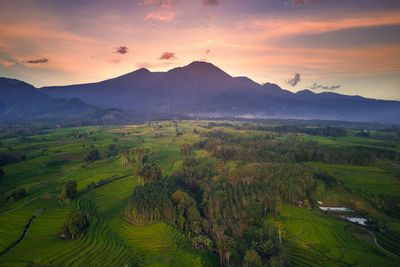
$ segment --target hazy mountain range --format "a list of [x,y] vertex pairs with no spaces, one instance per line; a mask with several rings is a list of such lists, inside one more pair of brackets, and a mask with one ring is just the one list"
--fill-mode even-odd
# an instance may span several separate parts
[[175,114],[200,117],[262,117],[312,119],[400,123],[400,102],[364,98],[359,96],[350,96],[327,92],[318,94],[305,90],[294,93],[282,89],[277,85],[268,83],[261,85],[245,77],[232,77],[214,65],[204,62],[194,62],[184,67],[175,68],[166,72],[152,72],[143,68],[119,77],[95,83],[50,87],[45,87],[38,89],[24,82],[5,78],[0,78],[0,119],[33,118],[65,118],[78,119],[90,116],[97,121],[108,117],[123,119],[126,114],[163,114]]

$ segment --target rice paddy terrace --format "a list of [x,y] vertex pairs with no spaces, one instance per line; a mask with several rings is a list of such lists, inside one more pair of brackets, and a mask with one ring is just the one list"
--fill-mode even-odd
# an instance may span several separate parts
[[[45,130],[40,134],[23,138],[16,136],[0,136],[2,145],[0,151],[22,152],[25,160],[5,165],[6,174],[0,182],[0,195],[3,199],[18,187],[23,187],[27,193],[23,198],[0,203],[0,266],[129,266],[133,265],[148,266],[219,266],[218,256],[206,249],[196,249],[185,235],[169,224],[162,222],[146,225],[132,225],[124,219],[129,198],[133,190],[140,182],[131,167],[125,164],[122,151],[139,146],[148,147],[151,159],[158,162],[164,175],[169,175],[182,164],[181,145],[197,143],[201,138],[194,130],[209,123],[199,121],[178,122],[178,129],[173,122],[150,123],[143,125],[133,125],[109,127],[85,127]],[[389,227],[387,232],[374,232],[378,242],[385,250],[378,248],[374,243],[373,238],[367,231],[336,216],[316,209],[301,208],[286,204],[282,208],[280,215],[270,219],[282,228],[284,244],[291,264],[301,266],[379,266],[392,266],[400,263],[400,225],[400,221],[377,210],[360,195],[350,190],[386,191],[393,195],[400,195],[400,184],[397,176],[379,167],[349,167],[309,163],[338,173],[345,183],[342,189],[332,190],[317,184],[313,197],[329,204],[346,206],[365,214],[371,214],[384,219]],[[70,240],[60,238],[64,220],[70,211],[75,209],[90,213],[90,225],[83,237]],[[76,180],[78,185],[78,195],[69,203],[60,201],[58,197],[68,180]],[[352,144],[366,140],[350,136],[351,140],[330,138],[314,138],[319,142],[334,146]],[[88,152],[93,149],[100,151],[101,159],[91,162],[85,161]],[[194,154],[213,158],[206,150],[198,149]],[[235,129],[220,127],[228,132]],[[228,166],[236,163],[227,161]],[[310,139],[315,137],[303,136]]]

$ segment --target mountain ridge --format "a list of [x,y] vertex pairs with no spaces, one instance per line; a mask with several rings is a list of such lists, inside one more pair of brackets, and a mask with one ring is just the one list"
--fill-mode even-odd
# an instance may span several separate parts
[[152,72],[148,69],[142,68],[117,77],[98,82],[63,86],[50,86],[36,89],[50,98],[76,98],[89,105],[99,108],[114,108],[132,113],[177,114],[186,116],[221,117],[237,117],[247,114],[252,116],[286,118],[376,122],[393,123],[400,123],[400,118],[395,114],[400,114],[400,101],[372,99],[356,96],[345,95],[332,92],[315,93],[309,90],[302,90],[295,93],[283,89],[276,84],[266,83],[261,85],[244,76],[234,77],[212,64],[207,62],[195,61],[186,66],[174,68],[165,72]]

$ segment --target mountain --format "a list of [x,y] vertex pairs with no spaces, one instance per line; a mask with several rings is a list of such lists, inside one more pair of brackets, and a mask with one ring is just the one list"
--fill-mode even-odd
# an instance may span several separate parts
[[[55,87],[45,87],[40,90],[52,97],[76,97],[92,105],[104,107],[114,107],[137,112],[161,112],[176,113],[219,112],[223,110],[228,112],[238,110],[249,112],[249,104],[257,101],[256,95],[263,92],[259,85],[250,80],[246,81],[242,79],[232,77],[210,63],[200,62],[193,62],[187,66],[173,69],[167,72],[151,72],[146,69],[141,69],[116,78],[96,83]],[[264,103],[259,103],[262,107],[260,111],[265,109]]]
[[71,121],[87,121],[94,120],[97,122],[101,121],[102,119],[109,120],[111,115],[116,119],[119,115],[119,111],[102,109],[86,104],[77,98],[65,99],[55,99],[48,96],[29,84],[18,80],[6,78],[0,78],[0,120],[3,121],[39,119],[46,120]]
[[378,122],[391,123],[400,123],[400,102],[371,99],[355,96],[350,96],[333,93],[316,93],[306,90],[295,93],[285,90],[274,84],[268,83],[261,85],[246,77],[233,77],[212,64],[204,62],[194,62],[186,66],[175,68],[165,72],[152,72],[143,68],[119,77],[95,83],[82,84],[66,86],[43,87],[39,91],[52,98],[77,98],[90,105],[102,108],[115,108],[135,113],[175,114],[206,117],[215,117],[219,116],[230,117],[238,116],[333,120]]

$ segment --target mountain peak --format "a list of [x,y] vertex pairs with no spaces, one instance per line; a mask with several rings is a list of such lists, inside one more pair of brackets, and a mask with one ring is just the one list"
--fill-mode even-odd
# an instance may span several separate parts
[[182,68],[188,68],[205,69],[209,69],[213,68],[220,69],[211,63],[204,61],[194,61],[191,63],[187,65]]
[[142,68],[138,69],[129,73],[128,73],[122,76],[131,75],[142,75],[150,73],[151,72],[147,69],[145,68]]
[[301,95],[315,95],[317,94],[311,91],[312,90],[305,89],[303,90],[301,90],[296,93],[296,94]]
[[203,61],[195,61],[191,63],[190,64],[183,67],[179,67],[171,70],[169,72],[183,71],[183,72],[201,75],[205,75],[209,76],[210,75],[217,76],[221,76],[232,77],[216,66],[210,63]]

